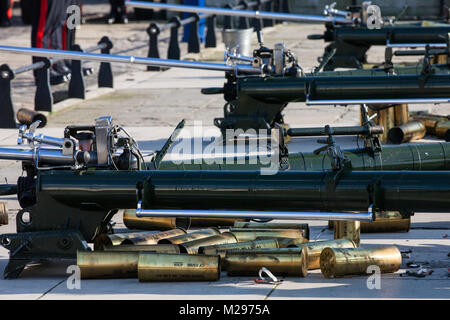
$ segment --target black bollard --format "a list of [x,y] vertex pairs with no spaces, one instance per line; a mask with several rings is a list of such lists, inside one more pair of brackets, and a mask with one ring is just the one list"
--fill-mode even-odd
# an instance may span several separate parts
[[0,128],[16,128],[16,125],[12,100],[11,82],[14,78],[14,72],[10,69],[8,65],[4,64],[0,66],[0,124]]
[[34,62],[44,62],[45,66],[35,71],[36,79],[36,89],[34,101],[36,111],[46,111],[51,112],[53,104],[53,96],[50,85],[50,70],[51,64],[49,59],[40,57],[36,57]]
[[190,24],[190,29],[188,43],[188,53],[199,53],[200,51],[199,27],[199,24],[200,18],[198,14],[191,15],[195,17],[195,21]]
[[[158,43],[158,36],[160,33],[160,29],[155,23],[151,23],[149,27],[147,28],[147,32],[149,36],[149,46],[148,55],[146,55],[150,58],[160,58],[159,54]],[[160,67],[151,66],[147,66],[147,71],[161,71]]]
[[171,18],[169,22],[173,24],[170,31],[170,38],[168,50],[168,59],[173,59],[180,60],[181,55],[180,51],[179,42],[179,29],[181,25],[181,23],[179,17],[175,16]]
[[205,47],[208,48],[214,48],[217,46],[216,33],[216,15],[213,15],[207,18],[207,30],[205,43]]
[[[249,21],[247,17],[239,17],[238,28],[241,29],[246,29],[250,28],[250,26]],[[239,5],[241,5],[245,8],[242,10],[248,10],[249,8],[248,2],[245,0],[243,0],[239,2]]]
[[[84,78],[82,68],[82,62],[79,60],[72,60],[72,74],[71,79],[69,85],[69,92],[68,94],[69,98],[74,98],[85,99],[85,95],[86,91]],[[79,45],[76,44],[71,47],[71,51],[75,51],[84,52]]]
[[[264,11],[271,12],[273,12],[274,8],[273,0],[270,1],[265,3],[264,6]],[[274,20],[272,19],[263,19],[263,23],[264,27],[270,27],[274,26]]]
[[[233,29],[233,21],[231,16],[225,16],[224,18],[223,29],[225,30],[229,29]],[[228,4],[223,7],[226,9],[232,9],[231,5]]]
[[[110,62],[101,62],[98,77],[98,87],[104,87],[113,88],[113,75],[112,71],[111,64]],[[113,44],[109,38],[105,36],[100,40],[98,44],[102,44],[105,43],[106,47],[102,49],[101,48],[101,53],[104,54],[110,54],[110,50],[113,48]]]

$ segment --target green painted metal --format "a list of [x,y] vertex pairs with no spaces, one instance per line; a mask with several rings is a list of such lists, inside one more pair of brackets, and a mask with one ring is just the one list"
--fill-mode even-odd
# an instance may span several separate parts
[[373,187],[373,202],[379,210],[404,211],[450,212],[450,172],[446,171],[435,172],[429,171],[355,171],[343,172],[329,171],[317,172],[292,171],[280,172],[273,175],[261,175],[260,171],[145,171],[136,172],[116,171],[97,171],[78,173],[55,171],[40,173],[37,189],[38,201],[40,195],[44,194],[55,201],[74,208],[83,208],[86,203],[90,209],[95,207],[107,210],[135,207],[136,203],[136,185],[142,182],[145,186],[142,197],[144,208],[211,209],[222,209],[239,210],[243,209],[260,210],[335,210],[364,211],[370,203],[368,188]]
[[334,74],[330,72],[325,76],[319,75],[299,77],[293,76],[278,77],[274,76],[262,77],[242,77],[225,84],[224,92],[227,103],[224,118],[216,118],[215,123],[223,132],[227,129],[263,129],[274,127],[276,123],[283,123],[283,117],[281,113],[290,102],[304,102],[308,100],[312,101],[325,100],[401,99],[433,99],[450,97],[450,77],[448,73],[432,73],[424,75],[415,73],[409,67],[409,73],[398,75],[386,74],[386,72],[380,72],[374,75],[374,71],[356,75],[345,71]]
[[[437,143],[414,144],[396,146],[388,145],[383,146],[383,150],[379,153],[374,153],[364,148],[357,149],[343,150],[344,156],[351,161],[353,170],[450,170],[450,143],[436,142]],[[269,167],[266,159],[262,160],[257,157],[242,156],[244,157],[212,158],[207,158],[194,160],[178,161],[174,161],[166,160],[161,162],[160,170],[257,170],[263,167]],[[316,155],[311,152],[289,153],[289,170],[312,171],[331,170],[331,162],[326,154],[322,154]]]
[[445,38],[450,31],[450,26],[443,24],[435,24],[424,22],[417,23],[388,25],[378,29],[370,29],[365,26],[348,26],[327,24],[325,33],[319,36],[313,35],[308,38],[313,39],[324,39],[325,42],[333,42],[326,47],[322,58],[325,58],[332,50],[336,50],[333,56],[324,67],[325,71],[333,70],[337,68],[362,68],[367,61],[366,52],[374,45],[381,45],[407,43],[445,43]]

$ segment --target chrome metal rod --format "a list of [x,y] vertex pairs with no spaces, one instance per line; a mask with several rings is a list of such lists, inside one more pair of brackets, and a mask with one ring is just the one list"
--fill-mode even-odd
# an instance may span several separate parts
[[48,136],[46,136],[42,134],[26,133],[22,133],[21,137],[23,138],[21,139],[25,139],[30,142],[36,142],[49,145],[63,147],[66,141],[65,139]]
[[43,49],[8,46],[0,46],[0,51],[19,54],[42,57],[52,57],[75,60],[83,60],[118,63],[125,63],[165,67],[199,69],[217,71],[223,71],[227,72],[232,71],[237,71],[241,73],[252,74],[261,74],[261,68],[255,68],[249,65],[244,64],[230,65],[215,63],[188,61],[183,61],[171,59],[167,59],[147,58],[131,56],[126,56],[107,54],[86,53],[84,52]]
[[353,105],[370,104],[374,105],[379,104],[409,104],[428,103],[432,103],[436,104],[443,103],[450,103],[450,98],[418,98],[416,99],[371,99],[349,100],[307,100],[306,104],[311,106],[318,105]]
[[[45,63],[41,61],[26,66],[20,67],[12,71],[16,75],[29,71],[40,69],[44,67]],[[90,47],[83,51],[87,52],[91,52],[106,48],[106,43],[100,43],[100,44]],[[51,64],[53,64],[62,60],[63,59],[55,59],[50,61]]]
[[418,47],[426,47],[426,46],[438,48],[444,48],[448,45],[444,42],[442,43],[397,43],[399,44],[393,43],[389,43],[385,46],[387,47],[394,48],[408,48],[413,47],[411,48]]
[[0,148],[0,159],[3,160],[12,160],[25,161],[29,161],[33,160],[34,156],[34,151],[30,149],[24,149],[4,148]]
[[167,4],[139,1],[127,1],[126,5],[130,7],[146,9],[167,10],[181,12],[200,13],[220,15],[244,17],[260,19],[272,19],[299,22],[309,22],[322,23],[326,22],[343,23],[352,23],[352,21],[344,18],[338,17],[320,16],[312,15],[294,14],[271,12],[228,9],[213,7],[202,7],[183,5]]
[[326,5],[324,10],[324,14],[328,16],[340,16],[350,19],[350,18],[352,14],[350,11],[346,11],[335,9],[334,6],[330,5]]
[[63,155],[61,149],[48,149],[40,148],[36,151],[32,149],[22,149],[4,148],[0,148],[0,159],[3,160],[29,161],[36,161],[38,158],[39,164],[46,163],[50,163],[56,165],[73,165],[75,162],[74,155]]
[[243,56],[238,54],[234,54],[227,52],[225,52],[225,60],[228,59],[234,60],[241,61],[249,63],[253,63],[255,59],[255,58],[247,56]]
[[360,221],[374,221],[373,212],[362,213],[318,212],[295,212],[273,211],[243,211],[209,210],[171,210],[161,209],[157,210],[153,209],[146,209],[138,208],[136,211],[136,217],[188,217],[211,218],[234,218],[257,219],[275,219],[298,220],[337,220]]

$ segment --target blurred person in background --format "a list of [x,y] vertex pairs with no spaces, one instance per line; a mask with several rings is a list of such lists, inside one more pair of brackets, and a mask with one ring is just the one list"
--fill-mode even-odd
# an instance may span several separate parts
[[[32,14],[31,46],[35,48],[54,49],[59,50],[63,50],[63,43],[62,32],[67,16],[66,9],[67,11],[66,0],[35,0],[24,3],[28,6],[27,10]],[[70,69],[66,66],[64,61],[59,62],[54,64],[50,71],[50,83],[53,85],[60,84],[66,82],[70,79],[71,73]],[[36,62],[36,58],[33,56],[33,62]]]
[[7,27],[11,26],[12,10],[13,4],[13,0],[0,0],[0,27]]
[[108,20],[108,24],[118,23],[122,23],[127,24],[128,22],[126,5],[125,4],[125,0],[109,0],[111,5],[111,10],[110,15]]

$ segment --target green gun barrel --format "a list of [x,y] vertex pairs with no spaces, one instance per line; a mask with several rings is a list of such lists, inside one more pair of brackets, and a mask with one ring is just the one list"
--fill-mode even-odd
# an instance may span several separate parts
[[444,43],[445,38],[441,36],[450,33],[450,26],[429,26],[425,27],[409,24],[405,24],[403,25],[398,25],[383,27],[379,29],[369,29],[365,27],[353,27],[341,26],[334,29],[334,35],[331,37],[326,37],[325,41],[333,41],[338,39],[343,42],[360,45],[386,45],[388,39],[392,44],[399,43]]
[[317,172],[307,172],[293,171],[279,172],[273,175],[263,175],[258,171],[150,171],[132,172],[110,171],[95,171],[82,173],[50,171],[39,173],[37,188],[38,199],[44,194],[56,201],[75,208],[83,207],[108,209],[129,208],[136,206],[136,185],[145,181],[142,199],[144,208],[175,209],[186,209],[259,210],[263,211],[272,210],[288,211],[311,210],[366,211],[371,197],[369,190],[373,190],[372,198],[377,209],[387,211],[450,212],[450,172],[412,171],[354,171],[343,174],[338,180],[334,181],[336,173],[331,171]]
[[[397,146],[384,145],[381,153],[374,154],[364,149],[355,149],[343,150],[344,156],[351,161],[353,170],[450,170],[450,143],[437,142],[433,143],[412,144]],[[189,160],[180,163],[168,160],[161,162],[159,170],[256,170],[267,165],[257,158],[245,156],[247,157],[221,158],[202,158],[200,163]],[[290,170],[309,171],[331,170],[331,162],[325,153],[317,155],[311,152],[301,152],[299,153],[290,153],[289,158]]]
[[316,100],[383,99],[446,98],[450,97],[450,76],[443,74],[435,74],[429,76],[423,86],[419,86],[419,76],[411,74],[405,74],[400,76],[392,75],[362,76],[296,77],[272,77],[262,78],[252,77],[240,78],[238,81],[239,92],[238,96],[239,100],[239,104],[245,103],[240,100],[246,97],[267,103],[276,103],[305,102],[308,94],[310,100]]

